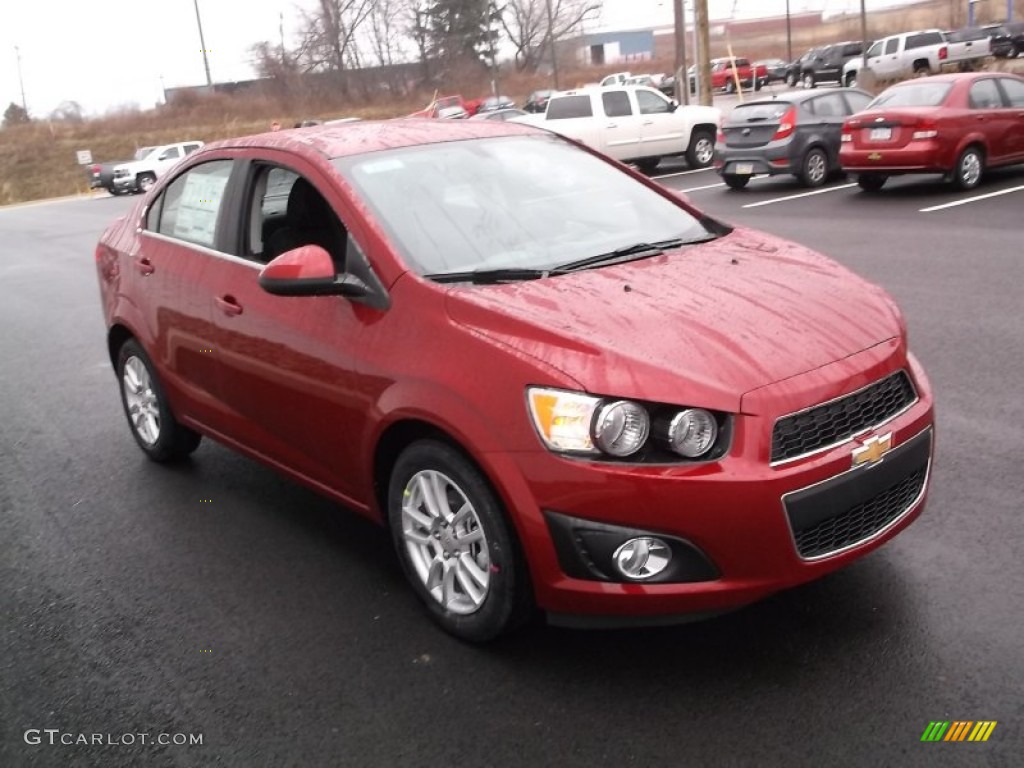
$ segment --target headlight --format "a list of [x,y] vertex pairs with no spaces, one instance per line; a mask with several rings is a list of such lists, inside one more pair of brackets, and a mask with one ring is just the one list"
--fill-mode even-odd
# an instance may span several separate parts
[[594,422],[592,431],[594,443],[604,452],[617,457],[629,456],[642,448],[649,434],[650,420],[647,411],[639,404],[629,401],[620,400],[612,402],[601,407]]
[[600,399],[586,395],[559,390],[530,388],[528,392],[529,407],[534,424],[545,445],[554,451],[596,452],[590,431],[594,413],[600,403]]
[[673,416],[660,418],[656,429],[657,436],[675,453],[688,458],[697,458],[708,452],[715,444],[718,433],[717,421],[711,413],[703,409],[696,408],[683,410]]

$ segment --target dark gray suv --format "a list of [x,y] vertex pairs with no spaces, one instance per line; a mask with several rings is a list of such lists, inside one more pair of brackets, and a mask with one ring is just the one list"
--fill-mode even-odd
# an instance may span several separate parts
[[740,104],[724,119],[716,145],[715,166],[725,183],[732,189],[743,189],[755,175],[793,174],[807,187],[817,187],[825,183],[830,175],[841,171],[838,159],[842,127],[846,117],[865,108],[873,97],[864,91],[850,88],[838,88],[825,91],[796,91],[780,94],[776,97]]

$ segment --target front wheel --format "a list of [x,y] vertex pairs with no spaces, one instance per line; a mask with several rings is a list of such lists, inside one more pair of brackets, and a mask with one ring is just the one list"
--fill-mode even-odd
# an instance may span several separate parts
[[846,87],[852,88],[857,87],[857,77],[855,73],[848,73],[845,79],[845,83]]
[[135,340],[128,340],[119,349],[116,369],[121,386],[122,403],[134,437],[138,445],[151,460],[161,463],[182,460],[197,449],[202,436],[178,422],[171,411],[169,403],[150,358]]
[[954,171],[953,180],[954,186],[962,190],[974,189],[980,182],[984,172],[984,159],[980,149],[976,147],[968,147],[961,153]]
[[398,458],[390,478],[388,490],[388,515],[393,541],[405,575],[435,621],[448,632],[467,641],[485,642],[512,630],[527,618],[531,610],[531,594],[526,568],[500,503],[478,468],[453,447],[437,440],[420,440],[407,447]]
[[821,186],[826,182],[828,175],[828,161],[825,152],[819,148],[812,148],[805,156],[798,177],[801,183],[806,187],[813,188]]
[[785,80],[787,87],[794,88],[796,87],[798,80],[797,74],[790,72],[792,73],[788,73]]
[[863,173],[858,176],[857,181],[859,187],[866,192],[876,192],[880,191],[886,182],[888,177],[884,174],[876,173]]
[[690,144],[686,151],[686,159],[689,167],[693,169],[709,167],[713,161],[714,155],[714,136],[709,132],[702,130],[694,132],[691,138]]
[[809,89],[814,89],[816,86],[816,81],[815,76],[811,73],[809,73],[804,76],[803,81],[804,88]]
[[725,173],[722,176],[723,181],[729,189],[738,190],[745,188],[748,184],[751,177],[748,175],[742,175]]
[[140,174],[137,179],[136,184],[137,191],[141,193],[146,193],[155,183],[156,179],[153,174],[146,173],[144,174]]

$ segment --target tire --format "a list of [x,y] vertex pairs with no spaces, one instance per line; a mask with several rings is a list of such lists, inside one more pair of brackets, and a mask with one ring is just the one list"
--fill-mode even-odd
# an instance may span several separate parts
[[156,180],[155,175],[149,173],[139,174],[136,180],[136,190],[141,193],[146,193],[152,187]]
[[863,191],[872,193],[880,191],[886,182],[888,177],[887,175],[879,173],[861,173],[857,179],[857,184]]
[[168,400],[149,357],[135,339],[129,339],[121,347],[118,353],[116,370],[120,384],[122,404],[134,438],[146,456],[157,463],[167,463],[182,460],[197,449],[201,441],[201,436],[178,422],[171,411]]
[[113,196],[119,196],[123,194],[123,191],[115,187],[111,187],[106,190]]
[[798,80],[796,73],[790,72],[786,74],[785,82],[788,88],[795,88],[797,84]]
[[728,78],[724,86],[724,90],[726,94],[734,94],[736,91],[736,87],[735,82],[732,78]]
[[803,78],[803,84],[804,88],[808,89],[812,89],[816,88],[816,81],[815,77],[813,73],[806,73]]
[[532,596],[525,564],[513,532],[500,503],[479,469],[452,446],[436,440],[420,440],[409,445],[400,455],[391,474],[388,489],[388,517],[393,540],[405,577],[434,620],[447,632],[470,642],[485,642],[513,630],[527,619],[532,611]]
[[746,187],[751,177],[749,175],[723,174],[722,178],[727,187],[733,190],[740,190]]
[[753,87],[755,92],[759,92],[767,81],[768,80],[763,80],[759,78],[755,78]]
[[1014,59],[1021,55],[1022,50],[1015,46],[1007,53],[1007,58],[1011,58]]
[[656,170],[660,162],[660,158],[657,157],[653,158],[646,158],[638,160],[633,163],[642,173],[649,175],[653,174]]
[[918,62],[913,65],[913,73],[915,77],[922,77],[929,76],[931,73],[928,63]]
[[814,188],[824,185],[828,179],[829,171],[827,154],[819,147],[813,147],[806,153],[802,162],[800,171],[797,175],[798,179],[805,187]]
[[857,78],[856,73],[851,73],[846,74],[845,83],[846,87],[853,88],[857,87]]
[[706,168],[712,164],[714,157],[714,135],[704,130],[698,130],[693,132],[689,146],[686,151],[686,159],[690,169]]
[[981,149],[976,146],[969,146],[961,154],[953,171],[952,182],[955,187],[960,190],[971,190],[978,186],[984,173],[985,168],[984,155]]

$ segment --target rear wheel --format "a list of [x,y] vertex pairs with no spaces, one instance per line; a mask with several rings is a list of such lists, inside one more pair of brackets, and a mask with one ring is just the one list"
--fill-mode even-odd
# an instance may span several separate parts
[[735,93],[736,89],[735,83],[734,79],[730,77],[726,81],[724,89],[727,94],[731,94]]
[[822,186],[828,178],[828,161],[825,152],[819,148],[812,148],[805,156],[798,177],[800,181],[804,186],[812,188]]
[[980,182],[984,172],[984,159],[982,151],[977,146],[972,146],[965,149],[961,154],[957,162],[952,181],[955,187],[962,190],[969,190],[975,188]]
[[689,166],[694,169],[709,167],[713,161],[714,155],[714,135],[705,130],[697,130],[692,134],[690,144],[686,152],[686,159]]
[[913,72],[916,77],[922,77],[929,76],[931,73],[930,66],[925,62],[916,62],[913,67]]
[[136,182],[136,188],[141,193],[145,193],[152,187],[156,180],[155,175],[148,173],[138,175]]
[[878,173],[863,173],[858,176],[857,181],[858,186],[863,190],[867,192],[876,192],[880,191],[886,182],[888,177],[884,174]]
[[407,447],[398,458],[390,478],[388,492],[388,515],[393,541],[405,575],[435,621],[452,634],[469,641],[484,642],[511,630],[527,618],[532,607],[526,568],[499,501],[478,469],[451,445],[435,440],[420,440]]
[[815,77],[813,73],[806,73],[803,79],[803,84],[806,89],[814,89],[816,86],[816,81]]
[[149,357],[135,340],[131,339],[123,344],[118,353],[117,372],[121,387],[122,403],[134,437],[138,445],[151,460],[162,463],[181,460],[196,450],[200,443],[202,436],[178,422],[171,411],[168,400]]
[[726,173],[721,177],[728,188],[736,190],[742,189],[746,187],[751,177],[748,175],[744,175],[730,174]]
[[797,83],[797,74],[790,72],[786,76],[785,81],[786,85],[791,88],[795,87]]

